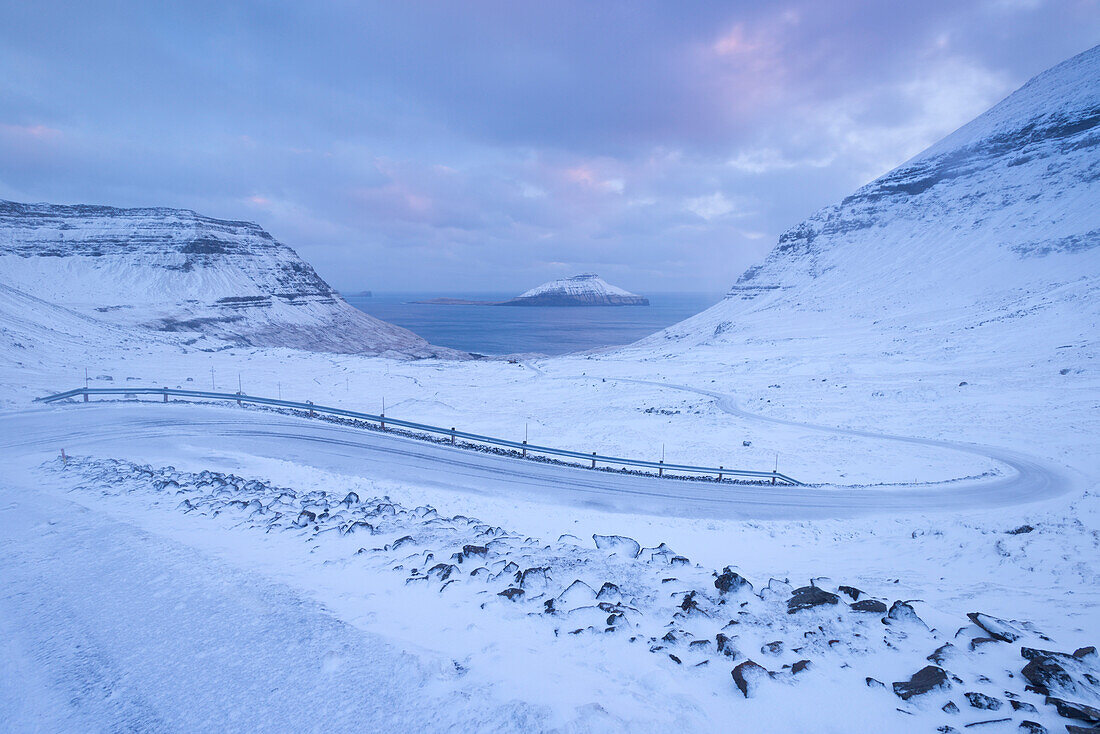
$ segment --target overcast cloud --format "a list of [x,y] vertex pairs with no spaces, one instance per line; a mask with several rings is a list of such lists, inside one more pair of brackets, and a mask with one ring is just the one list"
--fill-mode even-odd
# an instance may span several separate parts
[[898,164],[992,105],[1034,74],[1100,41],[1100,3],[1095,0],[927,0],[921,3],[792,1],[787,3],[493,2],[273,3],[77,3],[34,1],[0,5],[0,199],[185,208],[217,217],[254,220],[295,249],[338,289],[517,292],[554,277],[590,270],[635,291],[723,290],[797,221]]

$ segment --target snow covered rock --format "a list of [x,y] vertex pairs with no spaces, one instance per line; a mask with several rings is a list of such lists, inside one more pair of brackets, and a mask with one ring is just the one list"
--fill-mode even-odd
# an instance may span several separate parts
[[594,274],[583,274],[553,281],[529,290],[517,297],[504,302],[499,305],[518,306],[608,306],[649,305],[648,299],[607,283]]
[[97,324],[173,336],[184,343],[203,336],[236,345],[297,348],[306,350],[419,357],[464,357],[460,352],[434,347],[413,333],[355,310],[293,251],[254,223],[213,219],[188,210],[160,208],[121,209],[107,206],[30,204],[0,201],[0,283],[81,315]]
[[637,558],[641,550],[640,544],[631,538],[623,536],[613,535],[602,535],[594,534],[593,537],[596,547],[602,550],[606,550],[613,554],[623,555],[632,558]]
[[927,693],[934,690],[951,687],[946,672],[941,668],[934,666],[926,666],[911,677],[908,681],[894,682],[892,686],[895,694],[904,700]]

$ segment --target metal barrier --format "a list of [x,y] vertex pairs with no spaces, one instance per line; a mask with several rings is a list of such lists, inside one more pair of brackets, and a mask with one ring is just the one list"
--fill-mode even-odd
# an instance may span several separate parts
[[300,402],[252,396],[241,393],[224,393],[167,388],[80,388],[36,399],[36,402],[51,403],[81,396],[86,403],[91,395],[147,395],[162,396],[165,403],[170,396],[197,399],[235,401],[239,406],[243,403],[286,408],[307,412],[310,417],[318,413],[331,415],[379,424],[383,431],[387,424],[417,432],[440,435],[454,444],[456,439],[516,450],[524,457],[531,453],[582,460],[595,469],[598,462],[609,465],[657,470],[657,475],[663,477],[667,471],[691,475],[716,476],[718,481],[732,477],[799,486],[803,483],[776,471],[771,472],[687,465],[607,456],[536,445],[492,437],[398,419],[339,408],[317,405],[309,401]]

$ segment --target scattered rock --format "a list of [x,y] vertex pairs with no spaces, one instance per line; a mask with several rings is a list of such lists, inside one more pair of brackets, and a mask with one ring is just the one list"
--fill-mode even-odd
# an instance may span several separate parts
[[467,544],[463,546],[462,555],[467,558],[474,556],[478,556],[482,558],[486,557],[488,552],[488,548],[484,546],[472,545]]
[[716,638],[716,648],[718,653],[735,660],[738,656],[738,652],[731,638],[722,633],[717,633]]
[[696,591],[692,590],[685,594],[681,602],[680,607],[684,612],[700,611],[698,604],[695,600]]
[[937,649],[932,653],[925,659],[939,666],[943,666],[948,658],[956,649],[954,645],[950,643],[946,643]]
[[596,592],[589,586],[581,580],[575,580],[564,590],[559,594],[554,603],[555,609],[566,610],[571,610],[581,606],[591,605],[596,598]]
[[763,654],[775,656],[782,654],[784,645],[782,641],[772,641],[764,644],[760,649],[761,653]]
[[619,587],[615,584],[606,581],[601,587],[596,596],[596,600],[612,603],[622,603],[622,596]]
[[838,587],[838,591],[849,596],[854,601],[858,601],[863,592],[856,588],[850,586],[842,585]]
[[758,664],[751,660],[746,660],[734,668],[731,673],[734,681],[738,688],[746,698],[752,697],[762,682],[770,677],[768,671]]
[[1085,704],[1077,703],[1054,697],[1048,696],[1045,701],[1049,705],[1054,705],[1059,715],[1063,717],[1083,721],[1092,724],[1100,723],[1100,709]]
[[1007,534],[1017,535],[1021,534],[1025,534],[1033,532],[1035,528],[1028,524],[1024,524],[1014,529],[1007,531],[1006,530]]
[[923,627],[926,627],[911,605],[907,602],[898,600],[893,603],[887,614],[883,619],[884,624],[918,624]]
[[969,647],[972,652],[984,645],[992,643],[998,643],[1002,641],[992,637],[977,637],[970,640]]
[[941,709],[943,712],[951,714],[955,714],[959,712],[958,706],[952,701],[948,701]]
[[349,492],[342,501],[341,503],[350,508],[350,506],[354,504],[358,504],[360,500],[359,496],[354,492]]
[[865,682],[868,687],[875,688],[885,688],[885,684],[882,682],[872,677],[866,677]]
[[673,661],[678,664],[682,664],[682,662],[680,658],[675,655],[670,653],[668,656]]
[[1100,670],[1091,664],[1091,655],[1080,658],[1064,653],[1021,647],[1021,655],[1029,661],[1021,672],[1033,691],[1046,695],[1052,695],[1056,693],[1064,695],[1084,695],[1094,697],[1100,695]]
[[1073,654],[1073,657],[1084,660],[1085,659],[1097,659],[1097,650],[1095,646],[1089,646],[1077,649]]
[[986,695],[979,692],[966,692],[964,695],[970,703],[973,708],[984,710],[999,710],[1003,705],[1003,701],[997,698]]
[[791,667],[791,674],[797,675],[813,666],[812,665],[811,661],[803,659],[795,662]]
[[974,612],[967,614],[971,621],[983,629],[989,636],[1001,641],[1011,643],[1019,639],[1022,635],[1018,629],[1006,621],[981,613]]
[[1010,699],[1009,703],[1014,711],[1021,711],[1035,713],[1037,712],[1036,707],[1030,703],[1018,700]]
[[951,688],[945,670],[935,666],[926,666],[912,676],[908,681],[894,682],[892,686],[895,694],[904,700],[935,690]]
[[728,566],[723,569],[722,574],[717,574],[714,584],[715,588],[722,594],[727,594],[732,592],[736,592],[746,587],[749,592],[753,591],[752,584],[739,574],[733,571]]
[[879,614],[887,612],[887,607],[883,602],[873,599],[865,599],[855,602],[849,605],[851,610],[858,612],[865,612]]
[[640,544],[631,538],[623,536],[613,535],[607,535],[607,536],[594,534],[593,539],[597,548],[602,550],[606,550],[614,554],[622,555],[632,558],[636,558],[639,554],[641,550]]
[[505,597],[511,601],[514,601],[525,593],[523,589],[512,587],[498,593],[498,596],[502,596]]
[[964,726],[964,728],[972,728],[1012,721],[1010,718],[1000,718],[998,719],[986,720],[969,723]]
[[1024,720],[1020,722],[1018,729],[1029,734],[1048,734],[1048,730],[1039,723],[1028,720]]
[[792,614],[798,611],[828,604],[834,605],[839,602],[839,596],[815,586],[807,586],[796,589],[787,603],[788,613]]

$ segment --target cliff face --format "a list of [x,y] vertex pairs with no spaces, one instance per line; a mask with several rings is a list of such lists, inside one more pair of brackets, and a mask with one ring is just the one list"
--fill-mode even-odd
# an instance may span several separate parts
[[743,273],[722,303],[641,343],[647,347],[669,347],[678,350],[769,340],[779,345],[827,345],[838,352],[880,354],[887,358],[935,353],[947,359],[1007,356],[1020,360],[1095,344],[1100,307],[1100,50],[1098,46],[1043,73],[987,112],[916,157],[787,231],[765,261]]
[[527,291],[515,298],[499,305],[522,306],[608,306],[649,305],[648,299],[607,283],[594,274],[584,274],[552,281]]
[[184,338],[206,336],[237,345],[296,348],[319,351],[419,357],[461,355],[453,351],[434,347],[410,332],[352,309],[299,255],[253,223],[212,219],[183,209],[120,209],[100,206],[0,203],[0,281],[47,301],[113,325],[176,334]]

